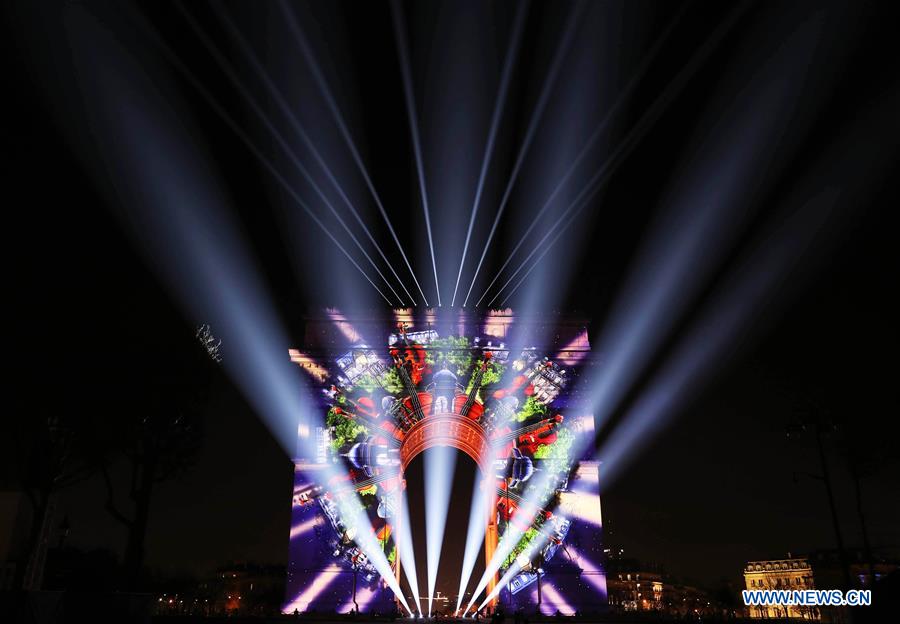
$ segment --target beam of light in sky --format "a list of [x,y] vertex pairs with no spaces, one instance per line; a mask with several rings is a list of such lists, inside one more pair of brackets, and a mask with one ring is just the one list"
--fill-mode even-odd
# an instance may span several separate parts
[[542,531],[532,542],[527,551],[520,553],[512,563],[491,592],[490,591],[477,609],[480,610],[499,594],[524,567],[529,565],[537,556],[540,551],[544,548],[548,541],[548,535]]
[[[368,239],[376,249],[383,260],[414,306],[416,301],[409,291],[367,226],[350,199],[296,116],[280,90],[274,83],[250,45],[225,10],[218,10],[217,14],[223,22],[247,58],[288,121],[297,133],[345,204]],[[401,297],[391,289],[400,301],[401,305],[405,305]]]
[[[374,567],[382,579],[394,593],[396,597],[407,610],[412,612],[384,552],[382,543],[378,538],[356,490],[352,490],[342,495],[337,495],[334,499],[342,519],[348,528],[348,533],[352,530],[352,539]],[[347,482],[347,473],[340,464],[323,463],[311,465],[305,472],[313,478],[316,483],[326,491],[333,489],[333,484]]]
[[454,448],[438,446],[424,450],[425,491],[426,490],[425,502],[428,590],[428,616],[431,616],[434,593],[446,525],[447,515],[452,491],[453,477],[457,452]]
[[473,485],[472,502],[470,510],[458,595],[455,610],[458,613],[473,570],[477,560],[480,555],[485,536],[485,529],[490,511],[491,494],[489,490],[492,483],[490,478],[485,481],[486,487],[481,486],[484,479],[479,472],[475,477]]
[[[513,521],[508,524],[493,556],[486,568],[464,612],[468,612],[488,583],[521,539],[527,527],[522,527],[520,522]],[[551,473],[542,472],[533,478],[533,489],[524,497],[519,505],[514,517],[519,519],[535,517],[538,511],[546,507],[555,491],[550,485]],[[582,416],[578,426],[582,431],[582,435],[574,436],[574,441],[569,451],[569,457],[576,458],[583,457],[588,448],[594,443],[595,437],[593,429],[593,416]]]
[[355,162],[396,245],[419,291],[425,306],[429,305],[402,245],[390,220],[357,148],[328,84],[305,35],[287,1],[281,0],[279,4],[287,23],[293,34],[325,100],[339,129],[345,143],[350,151]]
[[583,380],[590,387],[599,426],[605,423],[649,362],[684,311],[697,295],[752,215],[752,194],[766,181],[765,172],[775,166],[780,141],[793,119],[783,111],[794,109],[804,80],[797,80],[797,72],[809,67],[818,41],[818,30],[814,22],[801,27],[781,49],[752,77],[741,98],[730,106],[721,116],[677,182],[645,241],[610,317],[595,345],[605,358],[605,364],[592,376]]
[[[542,251],[537,259],[514,286],[501,303],[501,307],[505,305],[516,291],[524,284],[529,274],[536,269],[566,228],[573,223],[575,219],[590,202],[634,148],[647,133],[669,104],[686,85],[692,76],[715,49],[749,5],[743,2],[733,10],[725,21],[721,23],[713,33],[663,91],[584,186],[582,190],[563,212],[555,218],[553,223],[542,238],[540,244],[534,246],[531,252],[504,285],[501,290],[520,272],[538,250]],[[544,245],[545,240],[558,229],[559,231],[548,244]]]
[[[491,579],[519,542],[527,527],[519,526],[520,522],[513,521],[508,524],[491,559],[488,564],[471,597],[467,606],[466,611],[474,604],[480,594],[487,586]],[[532,478],[534,488],[527,497],[523,499],[513,517],[519,521],[525,518],[525,522],[535,517],[538,511],[549,499],[552,488],[548,487],[551,477],[550,473],[542,471]],[[540,497],[548,491],[546,499]]]
[[[864,203],[894,162],[898,147],[896,136],[886,140],[882,120],[893,116],[899,97],[895,94],[857,117],[857,122],[846,128],[841,139],[834,142],[805,179],[795,182],[796,192],[785,201],[785,206],[802,206],[789,216],[779,214],[721,284],[679,341],[640,395],[628,409],[622,421],[599,447],[604,469],[600,478],[604,485],[612,483],[645,444],[660,432],[703,382],[714,375],[727,361],[737,340],[746,341],[752,332],[760,330],[759,317],[763,312],[772,318],[797,292],[795,285],[789,291],[784,286],[791,272],[809,269],[820,261],[843,232],[841,217],[846,218],[848,206]],[[868,150],[877,149],[884,157],[871,161],[882,163],[880,167],[861,167],[853,158],[863,144]],[[834,172],[841,172],[842,183],[833,182],[821,191],[821,179],[836,179]],[[811,189],[815,195],[809,200],[804,194]]]
[[145,20],[138,18],[140,27],[161,51],[164,55],[200,94],[207,103],[222,120],[235,134],[279,184],[329,238],[335,246],[362,275],[386,302],[391,305],[390,301],[365,272],[308,205],[303,200],[296,191],[268,158],[262,153],[249,136],[240,126],[222,107],[197,77],[159,36]]
[[75,69],[91,69],[79,75],[80,96],[87,102],[85,122],[91,127],[90,139],[96,146],[78,144],[90,157],[85,162],[96,163],[99,189],[110,190],[109,203],[144,256],[188,318],[206,321],[222,340],[223,366],[289,456],[294,452],[298,422],[315,416],[307,403],[308,389],[287,356],[288,338],[271,299],[257,273],[256,264],[241,235],[213,174],[181,123],[181,117],[161,92],[165,82],[154,82],[100,24],[83,9],[72,7],[66,19]]
[[[529,235],[552,204],[560,192],[577,169],[618,112],[619,108],[628,100],[631,94],[643,78],[662,46],[679,21],[685,10],[686,4],[679,11],[644,57],[637,69],[632,75],[622,92],[618,94],[615,101],[584,144],[574,160],[568,168],[535,216],[531,219],[531,223],[499,269],[476,304],[478,306],[521,247],[528,239]],[[489,308],[493,301],[488,304]]]
[[[487,594],[484,599],[479,605],[476,610],[481,610],[493,599],[497,596],[504,587],[508,585],[513,578],[520,572],[523,566],[519,559],[524,557],[520,556],[510,565],[505,573],[499,580],[497,584],[492,591]],[[527,556],[525,556],[526,562],[527,564]]]
[[[161,83],[153,82],[83,9],[73,8],[67,18],[75,66],[91,68],[80,86],[89,105],[87,111],[107,179],[113,184],[113,204],[149,260],[190,317],[206,319],[223,341],[223,365],[290,457],[296,444],[304,445],[304,425],[322,420],[306,399],[310,394],[285,353],[288,341],[268,296],[255,273],[255,267],[211,175],[171,106],[159,93]],[[361,505],[348,505],[347,518],[358,530],[356,542],[401,601],[406,602]],[[346,477],[336,466],[328,465],[322,473],[331,479]]]
[[[668,85],[584,186],[582,190],[563,212],[555,218],[538,245],[534,245],[532,251],[502,287],[500,293],[526,265],[534,254],[540,250],[541,254],[538,259],[517,283],[500,305],[504,306],[511,296],[525,281],[526,276],[540,265],[540,261],[549,251],[564,229],[569,226],[593,198],[662,114],[670,103],[686,85],[692,76],[715,49],[747,7],[747,2],[737,6],[698,50],[685,66]],[[560,230],[546,246],[543,244],[556,229]],[[491,284],[494,283],[512,256],[511,254]],[[489,293],[490,285],[483,294],[479,302]],[[554,190],[554,194],[562,188],[561,184]],[[544,208],[550,205],[551,196]],[[571,212],[571,218],[566,219]],[[583,152],[579,158],[587,153]]]
[[[181,2],[174,2],[176,6],[197,36],[226,75],[279,145],[319,198],[391,291],[401,305],[406,305],[358,239],[328,199],[313,177],[302,163],[297,154],[284,138],[237,75],[233,68],[211,40],[203,28],[185,8]],[[363,229],[368,232],[367,228],[362,224]]]
[[454,306],[476,216],[479,208],[486,175],[490,164],[497,132],[500,124],[500,117],[504,108],[513,67],[518,54],[523,27],[529,3],[525,0],[518,5],[502,72],[489,132],[483,156],[482,163],[470,217],[451,303]]
[[[375,534],[370,521],[361,504],[351,506],[349,505],[342,509],[345,519],[350,515],[350,521],[360,528],[353,539],[360,548],[368,556],[369,560],[375,567],[384,582],[389,586],[403,606],[411,613],[410,608],[388,561]],[[351,507],[357,510],[355,514],[347,514],[347,507]],[[359,499],[355,493],[354,497]]]
[[603,462],[601,481],[605,486],[613,481],[641,447],[653,439],[653,435],[715,368],[720,366],[737,338],[749,330],[761,311],[771,306],[771,300],[786,275],[800,260],[820,231],[837,199],[837,193],[831,188],[806,204],[775,232],[762,241],[752,254],[748,255],[681,340],[675,350],[626,414],[622,421],[602,445],[599,454]]
[[[536,260],[504,298],[500,305],[501,309],[505,306],[510,298],[524,282],[532,271],[540,265],[543,259],[552,248],[555,243],[574,221],[583,207],[589,202],[587,201],[583,202],[573,214],[566,219],[556,222],[553,226],[542,238],[538,245],[536,245],[516,271],[511,276],[508,280],[489,303],[489,308],[509,283],[538,250],[543,250]],[[547,237],[555,230],[557,230],[553,237],[549,242],[545,244]]]
[[434,275],[438,306],[441,306],[440,288],[437,274],[435,253],[431,226],[430,213],[428,203],[424,168],[419,135],[418,120],[413,89],[405,20],[399,0],[392,0],[391,7],[397,47],[404,89],[404,93],[418,179],[419,187]]
[[463,306],[467,305],[471,293],[500,220],[503,214],[523,163],[551,94],[562,64],[570,46],[585,6],[583,2],[576,2],[567,22],[565,29],[544,82],[540,95],[530,119],[525,136],[519,150],[513,169],[497,210],[495,218],[486,241],[483,246],[482,252],[464,301]]
[[416,603],[418,615],[422,615],[422,610],[415,557],[415,552],[413,547],[408,500],[405,492],[400,492],[400,505],[397,512],[401,514],[399,525],[396,529],[397,549],[402,571],[404,572]]

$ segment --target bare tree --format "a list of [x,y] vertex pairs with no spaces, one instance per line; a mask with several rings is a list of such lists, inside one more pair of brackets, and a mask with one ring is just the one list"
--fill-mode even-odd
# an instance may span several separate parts
[[129,477],[126,504],[118,497],[110,471],[111,453],[101,453],[98,464],[107,490],[106,510],[128,530],[124,559],[125,582],[130,590],[139,586],[143,567],[146,537],[154,491],[159,484],[181,476],[190,468],[200,447],[201,431],[199,420],[193,410],[175,407],[150,406],[147,410],[132,416],[126,426],[120,441],[120,451],[128,467]]
[[173,350],[158,355],[160,362],[150,362],[150,370],[139,370],[124,383],[102,417],[103,425],[95,424],[98,439],[105,438],[96,448],[95,461],[105,484],[107,494],[105,506],[109,514],[126,528],[127,538],[123,562],[125,587],[129,589],[138,588],[141,584],[145,552],[145,544],[154,496],[159,484],[181,477],[193,466],[202,440],[202,408],[205,403],[211,368],[207,352],[197,349],[195,343],[185,352],[181,343]]
[[52,503],[57,492],[90,476],[93,470],[92,463],[85,461],[83,441],[76,422],[70,417],[60,416],[53,410],[50,415],[17,421],[14,447],[13,451],[17,457],[19,486],[32,507],[31,523],[27,533],[24,563],[16,567],[13,584],[16,589],[40,589],[43,563]]

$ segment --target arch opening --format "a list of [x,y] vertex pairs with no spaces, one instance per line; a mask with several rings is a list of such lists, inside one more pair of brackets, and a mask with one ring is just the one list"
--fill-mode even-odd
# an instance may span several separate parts
[[[426,498],[431,495],[446,495],[450,498],[435,591],[434,611],[451,615],[455,608],[459,582],[462,568],[474,482],[483,478],[480,467],[468,453],[454,448],[455,464],[450,492],[443,493],[428,492],[425,479],[425,450],[411,459],[404,473],[406,481],[405,495],[409,506],[412,542],[416,555],[416,569],[424,609],[427,602],[427,564],[426,553],[427,549],[425,516]],[[473,575],[476,580],[483,574],[485,563],[482,557],[478,557]],[[415,602],[404,574],[401,580],[401,586],[411,605]]]

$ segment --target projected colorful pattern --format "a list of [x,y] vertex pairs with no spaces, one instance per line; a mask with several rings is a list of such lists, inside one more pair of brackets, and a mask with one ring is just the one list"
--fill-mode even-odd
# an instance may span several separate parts
[[[380,348],[370,347],[346,320],[333,321],[342,335],[360,341],[346,350],[318,362],[293,350],[291,355],[321,386],[323,422],[306,433],[314,438],[314,452],[296,461],[288,583],[284,612],[347,612],[355,610],[384,613],[395,609],[393,595],[354,538],[362,529],[351,518],[370,522],[379,546],[398,577],[402,560],[394,536],[403,484],[401,472],[413,457],[431,445],[453,446],[469,454],[480,466],[487,486],[494,494],[490,517],[485,526],[489,553],[511,526],[521,536],[495,576],[505,582],[497,598],[506,608],[538,608],[545,613],[596,612],[606,608],[606,582],[602,567],[601,520],[597,464],[572,455],[576,436],[593,435],[593,417],[579,412],[567,391],[588,348],[582,336],[576,337],[577,349],[554,350],[548,355],[533,346],[512,351],[495,337],[504,333],[489,319],[480,324],[484,335],[443,335],[430,324],[422,329],[411,325],[412,316],[405,316]],[[520,502],[535,495],[547,502],[533,514],[520,513]],[[366,512],[349,514],[350,504]]]

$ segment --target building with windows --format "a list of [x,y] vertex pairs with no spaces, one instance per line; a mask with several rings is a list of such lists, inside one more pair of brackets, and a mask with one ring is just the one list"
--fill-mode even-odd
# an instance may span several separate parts
[[616,568],[608,571],[607,582],[610,609],[617,611],[624,612],[643,611],[663,611],[664,583],[662,574],[657,570],[649,569],[634,562],[630,565],[626,562],[621,560],[610,564],[610,568]]
[[[757,561],[749,561],[744,570],[745,587],[749,590],[798,590],[815,589],[813,569],[807,557],[789,557],[785,559]],[[811,620],[821,620],[820,610],[814,607],[800,606],[780,606],[768,605],[748,607],[748,615],[752,618],[797,618]]]
[[611,612],[650,612],[675,618],[722,617],[726,610],[714,600],[706,591],[693,586],[681,583],[667,574],[660,566],[650,563],[642,563],[635,559],[622,557],[622,550],[615,553],[609,551],[607,565],[607,581],[609,605]]
[[[838,552],[833,549],[823,549],[810,552],[807,556],[799,557],[788,554],[788,558],[747,562],[744,572],[746,590],[771,590],[840,589],[846,587],[844,564]],[[851,589],[870,589],[900,568],[897,561],[876,553],[868,556],[861,550],[847,550],[845,560]],[[842,608],[830,607],[823,608],[792,606],[788,607],[766,606],[747,607],[747,615],[752,618],[795,618],[820,621],[847,621]]]

